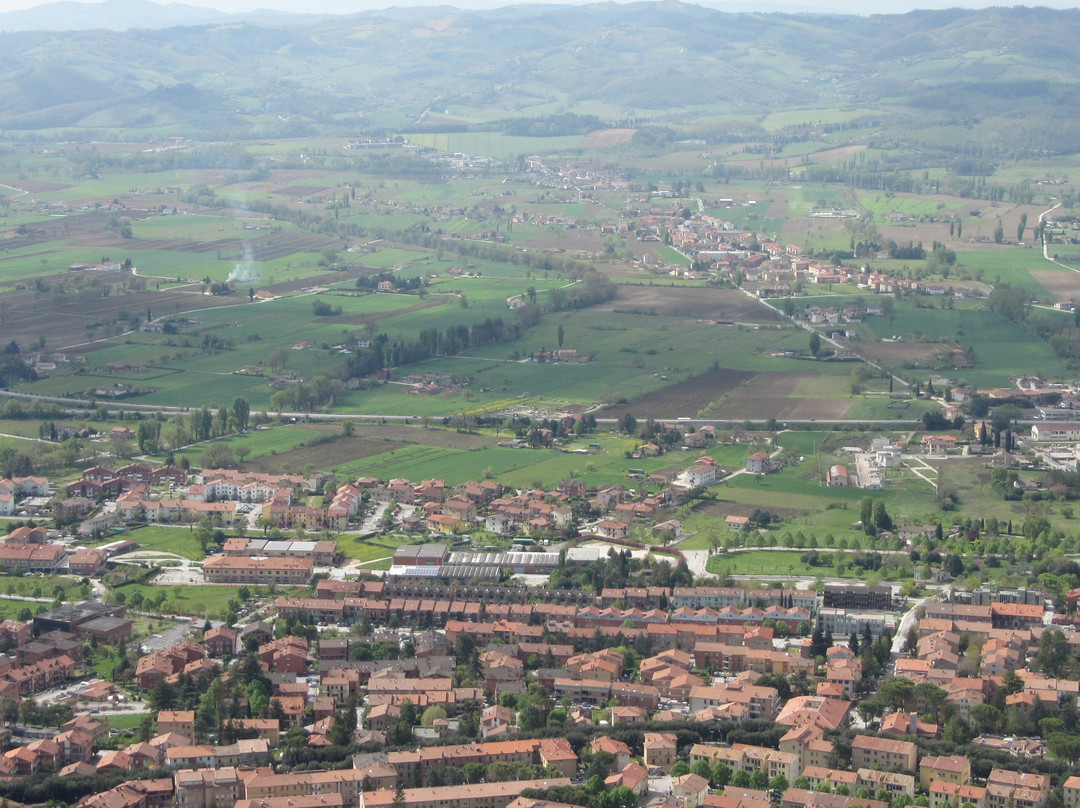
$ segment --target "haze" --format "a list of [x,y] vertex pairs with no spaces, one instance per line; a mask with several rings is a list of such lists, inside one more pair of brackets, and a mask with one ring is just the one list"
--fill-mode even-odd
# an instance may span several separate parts
[[[748,0],[714,0],[698,4],[727,11],[766,11],[857,14],[902,13],[917,9],[969,8],[976,9],[1005,5],[991,0],[921,0],[902,2],[862,2],[858,0],[778,0],[759,2]],[[345,14],[395,6],[439,5],[431,0],[395,0],[391,2],[379,0],[283,0],[187,0],[182,5],[205,7],[228,13],[240,13],[263,9],[269,9],[298,13],[324,13]],[[50,4],[40,0],[0,0],[0,12],[22,10]],[[465,8],[492,8],[515,4],[504,0],[463,0],[450,5]],[[1050,0],[1038,4],[1043,7],[1062,9],[1074,8],[1076,4],[1061,0]],[[550,2],[562,5],[574,0],[531,0],[531,4]]]

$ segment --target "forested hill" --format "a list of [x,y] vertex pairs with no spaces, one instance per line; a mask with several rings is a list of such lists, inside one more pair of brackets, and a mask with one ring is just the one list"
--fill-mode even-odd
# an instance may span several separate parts
[[448,7],[398,9],[281,25],[274,19],[152,30],[11,33],[0,35],[0,127],[7,130],[132,127],[206,138],[279,137],[316,133],[359,134],[462,127],[561,112],[595,115],[606,124],[666,125],[731,118],[703,131],[709,137],[737,136],[732,120],[753,127],[755,116],[794,106],[849,107],[868,111],[863,126],[933,140],[935,126],[974,130],[981,147],[1020,152],[1072,150],[1079,141],[1080,12],[1025,8],[933,11],[867,17],[771,14],[730,14],[677,2],[571,6],[518,6],[489,11],[463,11]]

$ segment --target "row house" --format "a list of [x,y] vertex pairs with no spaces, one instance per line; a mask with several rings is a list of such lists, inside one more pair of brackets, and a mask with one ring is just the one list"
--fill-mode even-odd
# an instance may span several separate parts
[[184,671],[188,665],[205,658],[204,648],[188,640],[168,648],[140,657],[136,667],[136,677],[141,691],[149,691],[161,680]]
[[173,785],[175,796],[175,804],[177,808],[212,808],[212,806],[233,805],[243,798],[245,793],[245,784],[235,766],[176,771],[173,775]]
[[835,747],[833,743],[824,739],[824,728],[812,723],[806,723],[789,730],[780,740],[778,746],[779,750],[797,756],[797,765],[800,771],[810,766],[827,767],[829,761],[835,753]]
[[219,555],[208,558],[203,565],[204,578],[211,583],[268,584],[272,583],[287,586],[306,586],[312,577],[314,562],[312,558],[264,557],[244,558]]
[[22,697],[48,689],[75,677],[76,662],[66,654],[58,657],[42,660],[29,665],[13,668],[0,675],[0,690],[6,698],[12,693]]
[[40,572],[46,574],[54,573],[68,554],[66,546],[58,544],[6,544],[0,544],[0,564],[11,570],[19,570],[25,572]]

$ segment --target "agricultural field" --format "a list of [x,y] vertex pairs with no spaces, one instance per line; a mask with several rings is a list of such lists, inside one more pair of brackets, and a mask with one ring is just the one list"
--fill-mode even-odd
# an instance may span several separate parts
[[[0,158],[0,180],[8,187],[0,221],[0,325],[19,345],[63,357],[19,392],[164,407],[219,406],[243,395],[255,411],[274,412],[274,392],[324,376],[347,378],[349,346],[377,335],[406,344],[428,329],[470,328],[488,319],[517,323],[516,300],[544,307],[573,289],[585,266],[614,283],[615,297],[582,310],[548,310],[513,339],[401,365],[387,384],[351,386],[318,405],[327,413],[431,418],[533,409],[539,412],[594,410],[603,417],[706,417],[724,420],[916,419],[927,408],[917,401],[903,408],[853,389],[850,366],[816,364],[772,355],[785,350],[805,351],[807,335],[749,294],[714,280],[674,281],[666,270],[692,264],[683,242],[636,238],[626,191],[600,182],[586,194],[563,182],[537,186],[517,180],[527,154],[555,167],[572,151],[587,162],[595,152],[638,172],[642,208],[708,214],[740,230],[812,251],[846,251],[863,232],[860,220],[806,218],[815,207],[863,210],[882,236],[925,226],[958,254],[944,282],[1012,283],[1046,304],[1080,295],[1075,274],[1044,261],[1039,250],[987,243],[982,231],[1000,220],[1008,236],[1025,213],[1030,231],[1041,209],[1038,203],[989,202],[937,193],[870,192],[808,179],[811,166],[862,164],[881,159],[882,153],[830,137],[701,145],[690,138],[651,152],[635,148],[635,130],[616,126],[587,136],[515,137],[499,132],[424,132],[421,128],[401,136],[415,146],[500,160],[481,171],[429,175],[420,170],[387,175],[374,168],[389,155],[350,154],[332,137],[266,140],[235,146],[266,169],[248,173],[205,168],[141,171],[142,141],[98,145],[115,162],[96,172],[74,171],[75,160],[14,146]],[[948,310],[921,310],[899,300],[892,315],[861,326],[863,355],[915,381],[927,365],[946,371],[953,347],[974,347],[979,361],[963,377],[975,385],[1000,385],[1026,371],[1059,379],[1069,370],[1041,340],[999,320],[976,298]],[[281,443],[250,433],[225,440],[255,468],[348,464],[413,449],[364,432],[325,458],[314,435]],[[877,113],[864,106],[795,109],[760,117],[711,115],[701,120],[782,132],[788,127],[843,125]],[[359,293],[355,283],[379,273],[426,283],[410,293]],[[452,375],[451,388],[433,395],[411,395],[403,376]],[[104,260],[133,263],[135,271],[69,271],[67,266]],[[576,349],[579,360],[547,364],[528,361],[534,351]],[[820,303],[863,295],[852,286],[809,289]],[[445,119],[487,121],[492,110],[467,108]],[[963,239],[937,232],[958,216],[964,223]],[[497,455],[470,471],[516,465]],[[206,447],[193,446],[175,456],[196,462]],[[927,272],[929,261],[904,263],[903,272]],[[873,266],[897,271],[901,262],[876,258]],[[723,177],[721,169],[736,165],[748,176]],[[31,423],[7,434],[33,439]],[[226,281],[234,285],[226,294],[209,294]]]
[[1070,375],[1064,365],[1047,344],[1035,339],[1004,318],[992,312],[976,308],[945,308],[929,307],[917,308],[906,304],[895,306],[889,317],[868,318],[861,328],[868,333],[868,339],[882,340],[902,336],[906,346],[895,350],[890,358],[882,351],[865,351],[868,358],[902,360],[902,367],[921,361],[924,367],[932,363],[935,354],[947,355],[952,347],[973,348],[975,352],[974,368],[964,368],[958,373],[977,387],[1006,386],[1010,377],[1033,373],[1052,379],[1063,379]]
[[890,220],[890,214],[914,218],[953,215],[964,208],[962,204],[953,200],[927,198],[904,194],[860,194],[857,198],[859,205],[865,210],[873,214],[876,220],[880,223]]
[[834,373],[812,369],[798,372],[768,372],[760,374],[747,381],[708,410],[705,417],[732,420],[740,420],[753,417],[755,413],[767,413],[778,420],[843,419],[853,404],[848,391],[844,390],[845,377]]

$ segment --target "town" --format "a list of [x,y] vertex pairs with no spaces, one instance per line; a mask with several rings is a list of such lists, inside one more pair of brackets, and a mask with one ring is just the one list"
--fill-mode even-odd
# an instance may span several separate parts
[[[1080,801],[1080,781],[1068,768],[1078,758],[1075,666],[1080,655],[1080,588],[1051,594],[1039,587],[965,589],[941,568],[927,588],[806,579],[761,586],[716,583],[678,547],[686,532],[671,508],[730,473],[705,454],[672,475],[656,475],[651,496],[566,478],[554,490],[518,490],[492,479],[457,484],[362,476],[339,486],[332,474],[283,475],[141,463],[92,467],[58,489],[43,477],[4,480],[10,506],[60,514],[65,530],[24,523],[0,541],[0,559],[9,575],[83,583],[55,599],[27,597],[22,615],[1,622],[0,697],[6,719],[0,785],[9,805],[39,802],[47,792],[85,808],[153,808],[233,804],[263,808],[372,805],[475,808],[597,806],[896,808],[911,805],[1032,808]],[[225,621],[169,617],[164,591],[214,585],[236,589]],[[389,567],[379,576],[343,556],[339,544],[375,524],[415,539],[393,547]],[[175,537],[198,536],[203,562],[171,569],[167,552],[142,550],[138,531],[118,527],[168,523]],[[934,526],[897,528],[894,539],[913,554],[934,552]],[[899,465],[903,454],[884,437],[869,447],[875,467]],[[741,474],[770,474],[774,456],[750,445]],[[123,595],[130,575],[157,582],[158,598]],[[469,532],[514,537],[511,549],[475,546]],[[733,535],[757,532],[748,518],[731,515],[725,528]],[[1080,585],[1073,561],[1056,573]],[[837,486],[834,467],[822,487]]]

